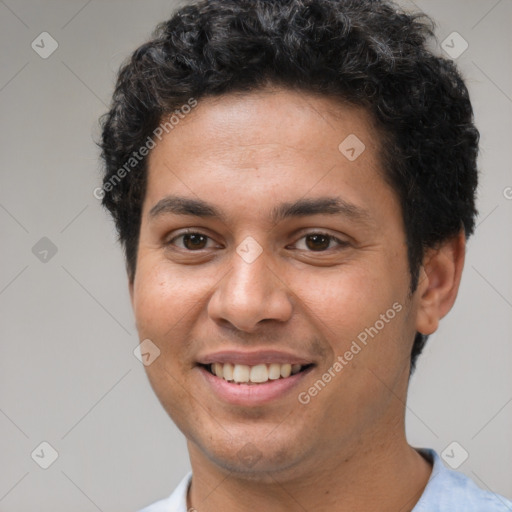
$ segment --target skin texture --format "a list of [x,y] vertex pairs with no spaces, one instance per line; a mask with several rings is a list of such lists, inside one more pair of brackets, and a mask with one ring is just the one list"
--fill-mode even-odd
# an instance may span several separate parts
[[[411,297],[404,228],[397,196],[383,179],[379,159],[379,134],[365,110],[341,104],[333,99],[279,89],[268,89],[260,92],[201,99],[196,109],[159,142],[149,155],[147,192],[143,207],[136,274],[129,288],[140,339],[152,339],[162,354],[146,369],[151,384],[162,405],[186,437],[194,474],[187,505],[200,511],[253,511],[255,502],[264,511],[315,510],[352,510],[407,511],[413,508],[430,476],[431,466],[406,442],[404,422],[410,354],[415,331],[432,334],[455,300],[463,266],[465,245],[463,233],[426,254],[418,288]],[[199,356],[224,349],[251,350],[268,348],[292,352],[316,364],[295,389],[268,404],[255,407],[231,405],[218,397],[206,383],[196,362]],[[271,210],[281,203],[323,197],[338,197],[368,211],[363,223],[344,215],[320,214],[289,218],[277,223],[271,221]],[[396,302],[403,307],[308,404],[298,403],[297,394],[308,390],[350,347],[357,335],[377,322]],[[222,213],[223,219],[162,213],[153,217],[149,211],[169,194],[207,201]],[[355,161],[349,161],[337,147],[349,134],[355,134],[367,147]],[[250,235],[264,250],[250,265],[235,250]],[[210,237],[198,249],[181,237],[184,227]],[[347,244],[308,241],[305,235],[325,232]],[[241,455],[250,448],[258,460],[250,465]]]

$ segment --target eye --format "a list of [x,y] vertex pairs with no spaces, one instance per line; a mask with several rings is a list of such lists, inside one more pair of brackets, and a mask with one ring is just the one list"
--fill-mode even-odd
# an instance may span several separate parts
[[[188,231],[178,235],[174,237],[165,244],[168,245],[176,245],[178,248],[183,249],[190,251],[195,251],[204,249],[208,248],[207,245],[208,240],[213,241],[211,238],[204,234],[199,232]],[[174,242],[181,239],[182,243],[181,245]]]
[[[313,232],[302,236],[295,244],[299,250],[303,250],[315,252],[325,252],[328,250],[333,249],[332,245],[333,241],[339,248],[347,247],[349,243],[327,233],[319,232]],[[173,245],[181,249],[192,252],[198,251],[209,248],[215,247],[213,240],[208,236],[200,232],[192,231],[186,231],[174,237],[165,244],[168,245]],[[213,245],[208,246],[209,240]],[[303,241],[301,246],[301,241]]]
[[309,233],[300,238],[296,244],[299,245],[300,240],[304,240],[303,247],[297,247],[301,250],[307,250],[315,252],[324,252],[332,248],[330,244],[334,241],[340,249],[349,245],[349,243],[341,240],[327,233],[317,232],[313,233]]

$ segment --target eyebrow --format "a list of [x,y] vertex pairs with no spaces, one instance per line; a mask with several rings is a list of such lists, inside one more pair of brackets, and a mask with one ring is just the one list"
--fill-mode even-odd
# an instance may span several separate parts
[[[371,223],[373,218],[368,210],[337,197],[321,197],[312,199],[300,199],[294,202],[286,202],[272,208],[271,221],[275,223],[294,217],[302,217],[321,214],[336,215],[342,215],[354,221],[364,223]],[[154,204],[149,213],[150,218],[155,218],[166,214],[185,215],[206,218],[216,218],[226,223],[226,217],[215,206],[200,199],[176,196],[167,196]]]

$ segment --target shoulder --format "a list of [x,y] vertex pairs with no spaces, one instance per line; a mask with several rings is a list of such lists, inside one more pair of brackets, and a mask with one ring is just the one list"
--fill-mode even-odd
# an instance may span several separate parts
[[422,496],[413,511],[414,512],[512,512],[512,501],[495,493],[482,489],[469,477],[459,472],[450,469],[446,467],[437,453],[430,449],[421,449],[420,452],[434,464],[431,476]]
[[187,493],[193,472],[189,472],[181,481],[170,496],[164,499],[158,501],[138,511],[139,512],[187,512]]

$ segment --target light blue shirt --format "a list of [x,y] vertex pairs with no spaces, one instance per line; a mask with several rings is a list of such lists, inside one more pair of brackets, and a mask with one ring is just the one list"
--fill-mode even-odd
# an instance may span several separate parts
[[[431,475],[422,495],[412,512],[512,512],[512,501],[494,493],[480,489],[472,480],[463,474],[447,468],[434,450],[430,449],[421,449],[422,454],[432,461],[433,467]],[[159,501],[139,511],[140,512],[187,512],[187,493],[193,473],[189,472],[183,479],[171,495],[167,498]]]

